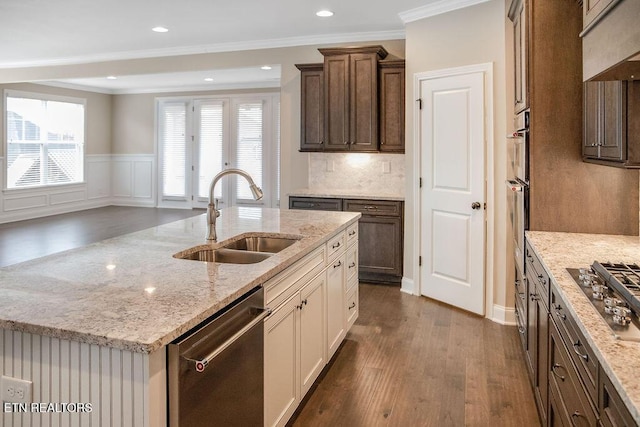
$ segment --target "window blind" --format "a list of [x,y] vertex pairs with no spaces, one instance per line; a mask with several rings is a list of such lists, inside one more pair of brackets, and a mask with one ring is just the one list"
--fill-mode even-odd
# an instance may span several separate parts
[[[249,173],[258,187],[263,187],[263,102],[254,102],[240,103],[236,106],[237,128],[236,161],[237,167]],[[239,183],[236,188],[236,196],[238,200],[254,200],[249,187],[246,183]]]
[[186,153],[187,149],[186,142],[186,102],[168,102],[161,104],[161,133],[160,137],[162,148],[162,192],[163,196],[176,197],[186,197],[187,188],[186,187]]
[[[223,169],[223,102],[219,101],[209,101],[201,103],[199,109],[200,113],[199,118],[199,175],[198,196],[207,198],[209,194],[209,186],[214,176]],[[222,196],[222,186],[218,185],[215,191],[214,197],[219,198]]]
[[23,97],[8,95],[6,100],[7,188],[20,188],[82,182],[84,174],[84,132],[85,112],[84,99],[73,102],[48,99],[46,95]]

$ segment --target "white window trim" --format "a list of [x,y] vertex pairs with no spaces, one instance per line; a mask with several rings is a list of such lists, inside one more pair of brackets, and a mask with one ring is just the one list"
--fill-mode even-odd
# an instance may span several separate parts
[[[2,136],[5,161],[2,169],[3,179],[3,185],[2,192],[7,194],[12,193],[18,193],[41,192],[48,189],[62,188],[82,185],[86,185],[88,135],[87,118],[87,99],[75,97],[42,93],[24,91],[9,89],[4,89],[2,109],[3,134]],[[7,113],[7,97],[26,98],[31,99],[74,103],[83,105],[84,109],[84,134],[83,161],[82,180],[71,183],[58,183],[25,187],[7,188],[8,172],[8,147],[7,130],[8,126]]]

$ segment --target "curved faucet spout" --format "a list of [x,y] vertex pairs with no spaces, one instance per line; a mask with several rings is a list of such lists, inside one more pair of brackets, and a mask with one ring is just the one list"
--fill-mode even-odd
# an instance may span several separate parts
[[207,233],[207,240],[217,241],[217,235],[215,227],[216,225],[216,219],[221,215],[220,210],[218,210],[214,203],[214,192],[216,184],[223,176],[231,174],[236,174],[244,177],[248,182],[253,196],[255,200],[260,200],[263,196],[263,192],[254,182],[251,176],[246,172],[240,169],[232,168],[223,170],[212,179],[209,190],[209,201],[207,211],[207,224],[208,228]]

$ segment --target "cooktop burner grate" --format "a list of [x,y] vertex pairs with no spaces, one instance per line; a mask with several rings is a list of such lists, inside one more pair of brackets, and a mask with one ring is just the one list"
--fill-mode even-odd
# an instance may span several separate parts
[[593,270],[605,280],[607,284],[620,294],[621,296],[636,313],[640,313],[640,267],[636,264],[614,263],[604,263],[594,262],[592,265]]

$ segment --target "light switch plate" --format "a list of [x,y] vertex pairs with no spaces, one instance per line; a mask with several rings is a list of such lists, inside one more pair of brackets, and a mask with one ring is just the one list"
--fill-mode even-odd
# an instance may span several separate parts
[[335,165],[333,160],[327,160],[326,167],[326,171],[329,172],[334,172],[335,170]]
[[385,174],[389,174],[390,172],[390,162],[388,161],[383,161],[382,164],[383,173]]
[[9,403],[23,403],[27,404],[32,402],[32,382],[20,379],[5,376],[1,376],[0,379],[0,400]]

